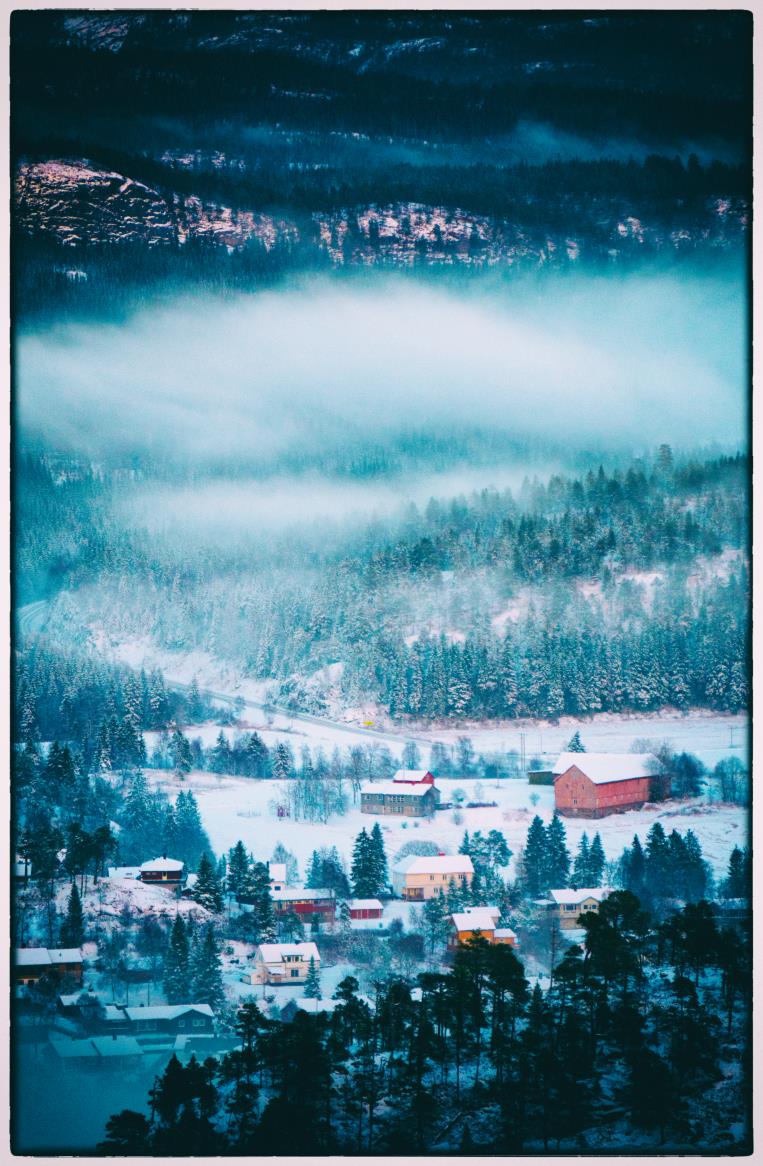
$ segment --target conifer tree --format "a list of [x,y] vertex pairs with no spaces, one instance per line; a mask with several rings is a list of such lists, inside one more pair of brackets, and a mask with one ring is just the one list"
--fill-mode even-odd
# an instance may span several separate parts
[[354,847],[351,871],[352,889],[353,896],[357,898],[367,898],[374,897],[377,892],[377,878],[374,852],[371,840],[364,827],[356,838]]
[[240,893],[249,869],[249,858],[243,843],[240,839],[229,852],[229,858],[227,876],[227,885],[230,892],[236,895]]
[[66,915],[61,928],[60,945],[65,948],[79,948],[84,941],[84,920],[80,896],[76,884],[73,880],[68,902]]
[[587,833],[584,831],[581,837],[574,863],[572,879],[573,886],[577,888],[588,887],[595,885],[590,882],[591,867],[590,866],[590,847]]
[[547,834],[541,818],[536,814],[528,831],[522,863],[523,881],[529,897],[537,897],[549,888],[548,875],[548,860],[547,856],[548,846]]
[[305,997],[312,999],[321,999],[321,991],[320,980],[313,955],[311,956],[307,976],[305,982],[304,993]]
[[599,831],[594,836],[590,849],[588,875],[589,880],[585,885],[595,888],[601,886],[603,878],[606,859]]
[[569,886],[570,856],[566,844],[566,832],[563,821],[555,812],[547,829],[547,848],[546,852],[548,887],[561,888]]
[[164,987],[166,998],[170,1004],[189,1002],[191,986],[190,949],[187,931],[182,915],[177,914],[174,921],[164,965]]
[[203,853],[199,862],[196,881],[190,893],[193,900],[211,912],[220,913],[223,908],[223,893],[215,867],[207,853]]
[[383,893],[388,887],[388,863],[381,829],[378,822],[375,822],[370,835],[370,852],[372,860],[373,874],[376,881],[376,889],[375,894]]
[[578,753],[583,753],[587,751],[581,740],[579,731],[576,731],[570,740],[567,745],[567,752]]
[[241,900],[251,905],[250,922],[258,941],[270,939],[274,934],[274,915],[269,872],[266,864],[255,862],[247,873],[240,894]]
[[191,961],[191,977],[193,1002],[206,1003],[216,1010],[224,1003],[224,995],[219,947],[213,925],[209,924],[205,929],[195,945]]

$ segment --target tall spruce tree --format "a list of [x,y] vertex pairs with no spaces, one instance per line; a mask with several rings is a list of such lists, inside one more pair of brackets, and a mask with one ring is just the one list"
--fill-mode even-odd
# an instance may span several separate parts
[[602,884],[606,859],[601,839],[599,832],[597,832],[592,840],[589,857],[588,881],[585,885],[592,887],[600,887]]
[[590,881],[590,846],[587,833],[584,831],[580,840],[577,853],[574,862],[572,878],[572,883],[575,888],[594,886]]
[[373,826],[370,836],[370,851],[372,860],[373,874],[376,881],[376,887],[375,894],[384,893],[388,888],[388,863],[381,829],[377,821]]
[[79,948],[84,941],[84,920],[80,896],[76,884],[73,880],[71,887],[66,914],[61,927],[60,940],[62,948]]
[[223,894],[219,878],[214,865],[208,854],[204,853],[200,858],[196,881],[190,893],[193,900],[211,912],[216,914],[221,912],[223,908]]
[[191,983],[190,946],[186,926],[182,916],[177,914],[174,921],[164,965],[164,989],[168,1003],[173,1004],[190,1002]]
[[374,851],[372,842],[364,827],[356,838],[354,847],[351,871],[352,891],[355,898],[367,898],[374,897],[377,892],[377,877]]
[[214,1010],[219,1009],[224,1002],[224,994],[219,947],[213,925],[208,924],[195,944],[191,962],[191,977],[193,1002],[209,1004]]
[[547,848],[546,853],[548,886],[555,888],[563,888],[569,885],[570,867],[570,855],[566,845],[566,829],[560,816],[555,812],[547,829]]
[[587,752],[581,740],[579,731],[576,731],[570,740],[567,745],[567,752],[582,753]]
[[319,974],[316,966],[314,957],[311,956],[307,976],[305,982],[304,993],[305,997],[312,999],[321,999],[321,990]]
[[537,814],[533,819],[528,831],[522,863],[523,882],[530,897],[536,897],[549,889],[548,874],[548,861],[547,857],[548,845],[547,834],[541,818]]

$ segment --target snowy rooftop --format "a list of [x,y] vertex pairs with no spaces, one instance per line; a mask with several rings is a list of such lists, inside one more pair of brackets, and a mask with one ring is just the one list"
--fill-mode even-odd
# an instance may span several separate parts
[[393,776],[393,782],[402,783],[423,782],[424,779],[432,776],[428,770],[398,769]]
[[17,966],[30,966],[42,964],[50,964],[47,948],[23,948],[15,951],[15,962]]
[[552,889],[549,893],[552,901],[560,905],[574,905],[587,899],[592,898],[600,902],[607,898],[612,891],[608,888],[580,888],[576,890],[570,889]]
[[365,783],[361,788],[361,795],[388,795],[411,797],[421,797],[427,794],[433,787],[426,783],[420,783],[416,785],[408,785],[394,781],[381,781]]
[[473,873],[473,865],[471,859],[465,855],[458,854],[454,855],[420,856],[409,856],[396,863],[393,868],[394,872],[400,874],[462,874]]
[[140,870],[148,872],[161,871],[178,871],[183,869],[185,864],[181,861],[165,857],[159,857],[145,862],[141,865]]
[[272,890],[271,895],[274,902],[285,901],[296,901],[307,900],[330,899],[334,898],[334,892],[328,888],[296,888],[286,887],[279,890]]
[[487,908],[473,909],[467,912],[454,913],[451,917],[457,931],[472,931],[493,932],[497,921],[496,916]]
[[28,948],[17,948],[15,954],[15,965],[20,966],[31,966],[61,963],[82,963],[82,953],[79,948],[63,949]]
[[214,1018],[214,1013],[208,1004],[153,1005],[132,1007],[125,1007],[124,1012],[128,1019],[133,1020],[145,1019],[149,1020],[174,1019],[188,1012],[193,1011]]
[[293,1002],[297,1009],[309,1013],[315,1014],[325,1012],[333,1012],[338,1005],[339,1001],[331,1000],[318,999],[303,997],[296,997]]
[[318,949],[314,941],[294,944],[282,943],[259,944],[258,953],[264,963],[280,963],[286,956],[298,956],[304,961],[308,961],[312,958],[317,964],[320,960]]
[[383,905],[379,899],[372,898],[368,899],[353,899],[349,900],[349,906],[351,910],[383,910]]
[[590,753],[562,752],[551,770],[555,776],[561,775],[573,766],[577,766],[595,785],[638,778],[658,776],[660,771],[659,764],[652,754],[624,753]]
[[510,928],[497,928],[495,931],[495,939],[504,938],[512,938],[516,939],[516,933]]

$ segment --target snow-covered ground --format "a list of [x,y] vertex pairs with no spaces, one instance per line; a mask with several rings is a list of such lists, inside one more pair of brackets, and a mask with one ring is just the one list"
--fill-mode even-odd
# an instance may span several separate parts
[[[457,822],[452,811],[439,811],[431,821],[362,814],[357,806],[342,817],[333,816],[326,824],[279,819],[272,813],[271,804],[278,799],[279,782],[227,777],[195,771],[183,782],[167,771],[148,771],[149,780],[173,796],[182,788],[192,789],[215,852],[228,851],[240,838],[259,860],[268,860],[279,840],[298,857],[302,877],[313,849],[333,845],[349,863],[355,837],[362,829],[380,821],[388,857],[392,862],[405,842],[424,840],[434,842],[446,852],[456,852],[464,831],[501,829],[514,853],[524,845],[527,829],[536,812],[547,822],[553,813],[553,787],[530,785],[526,780],[481,781],[483,800],[496,801],[498,806],[460,810]],[[747,843],[748,821],[746,811],[741,807],[708,803],[699,799],[688,802],[669,802],[599,819],[565,819],[569,846],[575,848],[582,833],[600,832],[607,859],[616,859],[637,833],[643,842],[654,821],[660,820],[668,833],[675,827],[682,833],[691,828],[699,838],[704,854],[718,875],[724,874],[732,847]],[[437,779],[446,801],[455,787],[466,791],[467,800],[473,800],[475,780]]]
[[[730,753],[746,757],[750,723],[747,714],[719,714],[694,710],[684,713],[672,711],[638,715],[603,713],[587,719],[563,717],[555,723],[539,720],[419,724],[395,725],[377,711],[366,709],[334,710],[332,719],[265,709],[268,683],[242,677],[233,666],[200,651],[183,653],[158,650],[149,639],[107,640],[101,633],[98,648],[132,667],[160,667],[169,683],[188,685],[195,678],[201,688],[232,700],[239,696],[245,702],[240,729],[257,730],[269,746],[287,740],[296,752],[304,745],[330,753],[336,746],[343,750],[355,744],[385,743],[398,758],[406,741],[415,740],[427,765],[432,741],[454,744],[459,736],[469,736],[477,753],[522,752],[522,737],[526,758],[554,759],[577,729],[589,751],[628,751],[637,740],[667,741],[676,750],[693,752],[709,767]],[[213,742],[219,731],[218,725],[188,729],[189,736],[200,736],[206,745]],[[146,737],[150,748],[153,742],[150,734]]]

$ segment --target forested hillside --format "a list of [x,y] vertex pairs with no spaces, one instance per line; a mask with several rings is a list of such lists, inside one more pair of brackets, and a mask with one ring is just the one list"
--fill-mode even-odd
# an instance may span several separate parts
[[25,462],[20,500],[17,582],[22,595],[56,599],[50,630],[65,638],[87,624],[119,639],[150,634],[157,646],[181,652],[199,648],[234,664],[247,676],[280,680],[279,698],[311,712],[324,708],[325,693],[307,678],[327,664],[341,664],[340,699],[345,705],[374,699],[394,717],[504,718],[697,706],[737,712],[747,705],[747,461],[742,456],[677,461],[665,446],[652,457],[611,469],[525,481],[517,492],[491,490],[403,509],[369,523],[326,523],[319,540],[304,524],[275,532],[252,525],[169,529],[148,500],[158,481],[151,471],[104,473],[39,457]]

